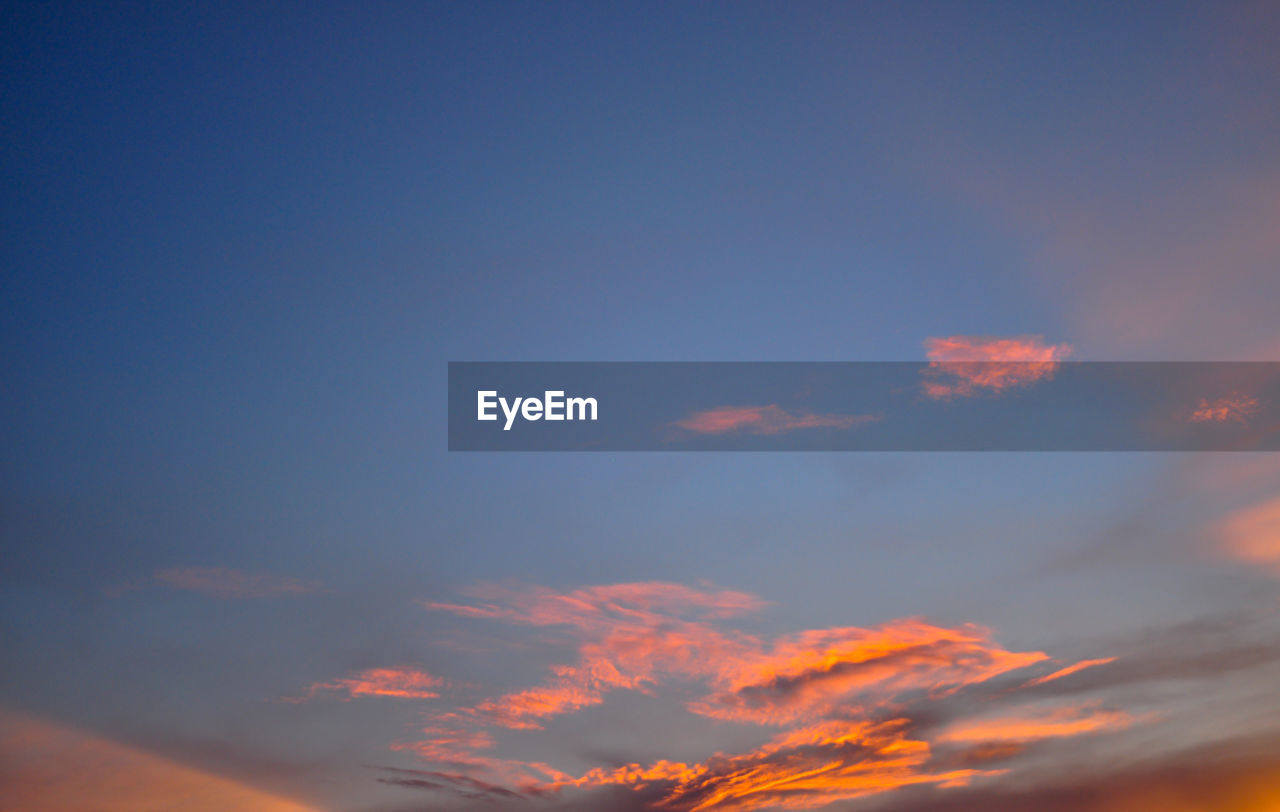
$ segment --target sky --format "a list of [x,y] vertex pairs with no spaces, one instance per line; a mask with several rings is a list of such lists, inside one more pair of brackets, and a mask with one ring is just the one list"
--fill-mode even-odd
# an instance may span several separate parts
[[[1280,463],[1275,453],[472,453],[448,451],[449,361],[1280,361],[1280,14],[1268,3],[483,3],[4,3],[0,316],[0,802],[32,810],[326,810],[330,812],[827,809],[927,812],[967,809],[1239,811],[1280,807]],[[754,402],[687,417],[689,430],[808,431],[814,418]],[[958,377],[942,395],[1008,405],[1036,388]],[[1247,419],[1233,393],[1210,394],[1204,420]]]

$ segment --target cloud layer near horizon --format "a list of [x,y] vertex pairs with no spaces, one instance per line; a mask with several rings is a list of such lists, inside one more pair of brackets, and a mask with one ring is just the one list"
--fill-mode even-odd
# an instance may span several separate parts
[[319,812],[315,808],[100,737],[39,718],[0,710],[0,791],[6,809],[20,809],[29,812],[92,812],[181,809],[185,812]]
[[[554,665],[543,683],[428,712],[423,738],[395,746],[418,755],[429,768],[423,775],[382,778],[398,785],[492,800],[605,791],[623,792],[638,808],[680,810],[808,809],[916,785],[957,787],[1007,770],[1001,763],[1033,743],[1123,729],[1139,720],[1124,710],[1073,699],[990,707],[975,715],[952,702],[966,695],[1002,702],[1000,697],[1113,662],[1112,657],[1067,664],[1040,651],[1012,651],[995,642],[990,630],[972,624],[942,625],[907,617],[871,627],[831,627],[763,637],[746,632],[741,623],[767,605],[747,592],[663,582],[639,582],[586,587],[567,591],[524,585],[482,585],[466,590],[467,602],[423,601],[424,608],[465,618],[546,629],[573,647],[574,659]],[[702,686],[682,704],[692,716],[765,735],[755,747],[713,752],[700,761],[659,760],[602,766],[574,774],[546,763],[499,756],[508,731],[543,736],[550,721],[604,703],[611,692],[637,691],[657,696],[676,686]],[[376,694],[365,675],[313,686],[312,695],[337,690],[351,697]]]

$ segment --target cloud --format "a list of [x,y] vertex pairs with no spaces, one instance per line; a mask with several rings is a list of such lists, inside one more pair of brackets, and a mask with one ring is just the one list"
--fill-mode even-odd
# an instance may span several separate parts
[[1117,657],[1108,657],[1095,659],[1083,660],[1043,676],[1035,678],[1027,682],[1023,687],[1032,687],[1044,684],[1077,673],[1086,669],[1109,664],[1115,661]]
[[928,691],[937,696],[1048,659],[1042,652],[1010,652],[993,643],[987,630],[971,625],[955,628],[939,627],[914,618],[895,621],[874,629],[846,628],[811,630],[779,639],[768,652],[748,652],[735,662],[725,663],[717,680],[726,689],[690,707],[694,711],[711,717],[775,724],[819,716],[864,697],[892,698],[911,691]]
[[[523,797],[558,810],[607,808],[650,812],[816,808],[854,799],[875,809],[919,810],[953,796],[1020,800],[998,809],[1042,808],[1012,787],[1038,786],[1076,743],[1088,739],[1090,751],[1104,752],[1097,739],[1169,716],[1102,703],[1099,693],[1129,685],[1128,702],[1193,688],[1191,683],[1280,662],[1270,616],[1229,615],[1145,630],[1090,647],[1111,650],[1066,664],[1042,652],[1006,649],[984,627],[905,618],[870,627],[829,627],[764,637],[735,627],[766,604],[752,595],[713,587],[649,582],[562,590],[514,584],[480,586],[467,590],[472,602],[423,604],[465,618],[545,628],[574,652],[539,685],[497,695],[429,716],[420,739],[393,746],[417,755],[428,768],[388,782],[491,809]],[[692,715],[722,723],[703,730],[725,737],[727,745],[677,759],[661,752],[639,759],[611,756],[605,765],[573,771],[512,755],[564,734],[549,721],[605,702],[613,690],[679,697]],[[1045,798],[1079,797],[1054,785],[1045,789]]]
[[929,770],[927,766],[931,755],[928,743],[907,737],[908,721],[899,719],[885,722],[830,721],[781,734],[754,751],[735,755],[720,755],[700,764],[659,762],[646,768],[636,764],[610,769],[595,769],[572,783],[576,786],[599,787],[613,785],[627,786],[656,797],[649,808],[690,812],[706,810],[749,810],[761,808],[808,809],[919,784],[963,786],[976,776],[994,774],[972,769]]
[[262,791],[231,779],[206,773],[137,749],[49,721],[0,710],[0,784],[6,808],[35,812],[99,812],[103,810],[146,810],[181,809],[185,812],[316,812],[313,807]]
[[[1000,774],[984,765],[1017,757],[1022,748],[984,738],[974,747],[936,752],[934,744],[964,743],[963,727],[950,727],[954,740],[930,739],[939,703],[1021,669],[1051,661],[1046,653],[1010,651],[993,641],[990,631],[976,625],[943,626],[916,618],[894,620],[875,627],[833,627],[780,635],[769,641],[727,626],[730,621],[765,605],[753,595],[710,587],[651,582],[590,587],[562,592],[540,587],[485,585],[468,590],[476,603],[426,602],[424,607],[460,616],[567,630],[575,650],[575,661],[551,667],[551,678],[541,685],[496,696],[434,716],[420,741],[399,745],[438,767],[528,796],[575,792],[623,791],[636,808],[674,810],[748,810],[765,807],[803,809],[915,785],[963,786],[978,777]],[[736,752],[720,752],[696,762],[665,760],[597,767],[574,777],[547,764],[490,757],[496,730],[538,731],[551,718],[602,703],[611,690],[651,692],[673,685],[703,687],[704,695],[685,704],[693,715],[776,731],[761,745]],[[1042,739],[1121,729],[1122,711],[1067,711],[1035,717],[1028,710],[1005,718],[985,716],[982,724],[1000,740],[998,726],[1037,726]],[[475,792],[468,784],[443,784],[439,772],[422,778],[418,788],[456,794]],[[942,714],[953,726],[963,723],[950,712]],[[994,684],[985,694],[998,697]]]
[[1234,394],[1211,401],[1202,398],[1197,408],[1188,415],[1187,420],[1196,423],[1214,423],[1233,422],[1243,424],[1261,411],[1260,403],[1256,397],[1239,394]]
[[223,599],[258,598],[307,594],[321,589],[319,582],[306,581],[284,576],[260,573],[251,573],[219,567],[188,567],[164,570],[156,573],[154,577],[157,582],[171,588],[192,591]]
[[875,415],[823,414],[808,412],[789,412],[774,404],[760,406],[722,406],[707,410],[696,412],[673,424],[677,428],[698,434],[725,434],[742,433],[760,435],[775,435],[798,430],[823,428],[848,429],[881,419]]
[[1121,653],[1115,657],[1100,658],[1087,668],[1068,668],[1050,675],[1053,679],[1037,679],[1009,689],[1027,696],[1049,699],[1113,691],[1130,686],[1158,686],[1155,693],[1166,694],[1172,684],[1190,685],[1197,681],[1212,681],[1220,685],[1233,675],[1257,669],[1273,668],[1280,663],[1280,641],[1277,637],[1275,612],[1227,613],[1163,626],[1147,627],[1133,633],[1093,643],[1092,647]]
[[1012,388],[1023,387],[1053,377],[1061,361],[1073,352],[1069,344],[1046,344],[1042,335],[1026,335],[1007,338],[957,335],[926,339],[925,346],[929,363],[922,386],[927,396],[937,399],[973,396],[982,393],[996,394]]
[[934,740],[941,743],[977,743],[1010,742],[1023,743],[1052,738],[1059,738],[1126,728],[1135,722],[1135,717],[1123,711],[1099,709],[1089,704],[1046,709],[1040,708],[1021,709],[999,716],[964,720],[946,727]]
[[569,625],[584,628],[607,626],[621,619],[653,620],[672,615],[687,615],[726,618],[763,608],[767,603],[747,593],[728,590],[696,589],[680,584],[665,582],[634,582],[586,587],[563,593],[544,587],[514,586],[483,584],[464,590],[463,594],[486,601],[479,606],[433,602],[422,602],[427,609],[448,611],[466,617],[501,619],[532,625]]
[[761,608],[765,604],[754,596],[727,590],[690,588],[677,584],[650,582],[588,587],[561,594],[545,588],[514,588],[491,585],[470,589],[470,593],[487,601],[477,606],[430,602],[424,606],[466,617],[501,619],[534,626],[565,626],[578,630],[578,663],[555,666],[548,684],[484,700],[469,711],[492,724],[515,729],[540,727],[540,720],[601,703],[606,692],[616,689],[640,690],[656,683],[661,674],[709,675],[720,663],[740,657],[755,642],[744,636],[723,633],[709,623]]
[[1262,566],[1280,575],[1280,496],[1249,506],[1228,516],[1219,524],[1218,533],[1225,551],[1232,557],[1244,563]]
[[1006,784],[994,783],[939,792],[925,788],[905,791],[874,807],[880,812],[966,812],[977,809],[987,812],[1131,812],[1135,810],[1158,810],[1162,812],[1256,812],[1280,808],[1280,741],[1265,739],[1228,739],[1206,746],[1117,765],[1109,761],[1105,770],[1086,769],[1075,763],[1069,771],[1043,773],[1033,779]]
[[436,792],[443,791],[451,793],[467,800],[517,799],[525,797],[519,793],[498,785],[460,774],[446,772],[387,767],[382,769],[391,774],[380,778],[379,782],[407,788]]
[[288,701],[299,702],[327,694],[344,694],[344,701],[363,696],[421,699],[436,698],[440,696],[438,691],[444,684],[444,680],[427,672],[406,666],[365,669],[350,677],[311,685],[302,697]]

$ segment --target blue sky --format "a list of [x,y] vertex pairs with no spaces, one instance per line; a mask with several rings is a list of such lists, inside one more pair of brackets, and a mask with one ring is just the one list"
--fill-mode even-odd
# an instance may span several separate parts
[[[690,615],[684,602],[644,604],[658,623],[733,630],[761,641],[733,653],[735,668],[753,667],[803,630],[870,629],[921,616],[939,630],[974,622],[991,631],[980,653],[1039,651],[1061,664],[1117,658],[1063,697],[1027,696],[1109,729],[1094,738],[1044,737],[998,766],[1043,791],[1046,810],[1073,779],[1128,797],[1143,776],[1107,772],[1152,757],[1157,775],[1208,747],[1240,770],[1202,779],[1246,785],[1279,765],[1249,761],[1239,743],[1280,733],[1274,697],[1278,540],[1267,513],[1280,479],[1273,455],[1023,454],[452,454],[446,451],[446,362],[480,360],[924,360],[930,337],[1041,336],[1085,360],[1279,360],[1280,68],[1273,47],[1280,19],[1266,4],[372,4],[57,4],[4,7],[4,272],[0,277],[1,706],[6,755],[23,730],[62,737],[107,766],[163,757],[172,782],[214,779],[314,808],[358,812],[468,808],[467,780],[518,789],[495,764],[440,765],[410,746],[459,713],[496,742],[462,755],[545,762],[577,780],[597,768],[757,753],[777,730],[718,722],[688,706],[732,676],[668,668],[639,691],[580,684],[600,701],[526,731],[483,716],[481,701],[540,685],[599,641],[597,625],[521,625],[422,605],[474,606],[476,584],[506,584],[492,605],[542,611],[533,595],[643,582],[749,594],[768,607],[726,619]],[[997,776],[973,776],[966,785],[738,799],[739,804],[945,809],[950,802],[1025,803]],[[359,694],[343,678],[401,665],[443,681],[419,699]],[[970,718],[964,694],[908,716],[934,760],[911,768],[937,776],[949,740],[924,720]],[[654,803],[596,780],[576,788],[546,775],[548,805]],[[1224,664],[1171,687],[1150,674],[1214,657]],[[385,781],[391,767],[452,775],[438,789]],[[916,706],[880,685],[844,710]],[[1218,650],[1237,636],[1257,655],[1248,669]],[[1152,644],[1164,634],[1187,641],[1183,660]],[[1227,622],[1230,640],[1183,632]],[[1072,778],[1054,770],[1078,756],[1089,764]],[[20,797],[30,774],[10,773],[9,791]]]

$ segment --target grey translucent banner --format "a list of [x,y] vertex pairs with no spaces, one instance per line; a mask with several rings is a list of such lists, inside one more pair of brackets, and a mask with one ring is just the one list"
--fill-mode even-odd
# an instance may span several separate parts
[[457,362],[449,364],[449,449],[457,451],[1251,451],[1280,449],[1280,362],[989,362],[687,362],[547,362]]

